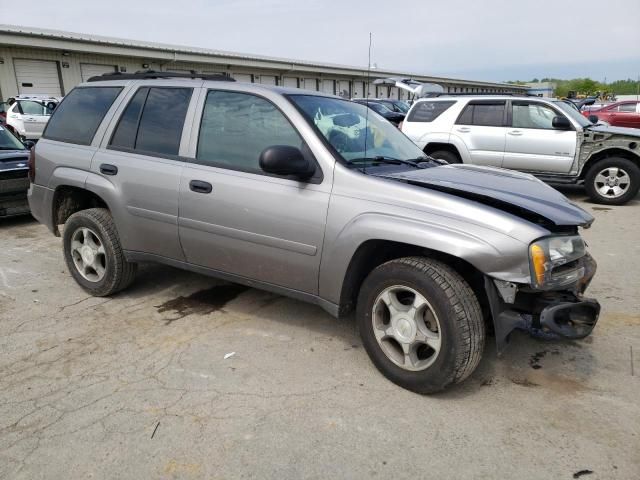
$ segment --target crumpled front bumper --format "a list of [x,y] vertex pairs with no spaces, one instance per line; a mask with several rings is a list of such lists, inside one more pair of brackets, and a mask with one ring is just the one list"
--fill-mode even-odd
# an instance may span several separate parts
[[524,330],[537,337],[548,339],[580,339],[589,335],[596,325],[600,311],[600,305],[597,300],[583,297],[584,293],[595,273],[597,266],[595,260],[588,254],[580,260],[585,272],[579,281],[559,291],[543,291],[524,290],[517,293],[513,303],[506,303],[501,297],[492,279],[485,277],[485,286],[493,319],[498,355],[507,347],[509,334],[516,329]]

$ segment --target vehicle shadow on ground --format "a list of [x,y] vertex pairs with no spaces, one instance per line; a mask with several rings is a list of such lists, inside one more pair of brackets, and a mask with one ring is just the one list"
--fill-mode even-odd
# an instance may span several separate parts
[[32,225],[37,225],[38,223],[36,219],[30,215],[19,215],[21,216],[0,217],[0,229],[4,229],[15,228]]

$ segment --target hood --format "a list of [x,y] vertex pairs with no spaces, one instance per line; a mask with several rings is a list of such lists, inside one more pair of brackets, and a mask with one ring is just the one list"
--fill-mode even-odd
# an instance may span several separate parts
[[488,205],[515,215],[546,227],[590,226],[594,219],[588,212],[573,204],[563,195],[531,175],[500,168],[455,164],[457,165],[445,165],[385,174],[379,176],[406,182],[410,184],[441,191]]
[[585,127],[585,130],[592,132],[614,135],[620,135],[631,136],[640,138],[640,129],[634,128],[619,127],[607,125],[592,125]]

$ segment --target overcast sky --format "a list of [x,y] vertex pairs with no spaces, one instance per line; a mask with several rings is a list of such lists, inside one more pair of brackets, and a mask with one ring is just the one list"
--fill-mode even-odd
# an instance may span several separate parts
[[0,0],[0,21],[14,24],[241,52],[355,65],[367,65],[368,32],[373,32],[372,60],[378,67],[427,74],[497,81],[550,77],[567,78],[587,75],[598,80],[612,80],[638,76],[640,72],[640,0],[535,0],[529,1],[507,0],[415,0],[411,2],[330,0],[33,0],[18,3]]

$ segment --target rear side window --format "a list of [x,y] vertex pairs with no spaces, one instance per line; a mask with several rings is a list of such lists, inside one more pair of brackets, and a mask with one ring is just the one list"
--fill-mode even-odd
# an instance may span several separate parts
[[407,121],[412,122],[432,122],[453,105],[456,101],[426,101],[422,102],[418,102],[408,116]]
[[636,110],[636,104],[632,103],[627,103],[625,104],[620,104],[617,109],[617,111],[622,112],[635,112]]
[[74,89],[69,93],[55,110],[44,131],[43,138],[83,145],[89,145],[105,115],[121,91],[123,87],[84,87]]
[[130,150],[143,154],[154,154],[170,156],[178,156],[184,122],[192,93],[192,88],[175,88],[167,87],[151,88],[143,87],[137,91],[123,113],[115,130],[109,146],[116,149]]
[[264,149],[274,145],[285,145],[303,149],[303,140],[286,118],[272,103],[258,96],[238,92],[208,91],[201,122],[196,158],[200,164],[264,174],[259,165],[259,156]]
[[491,126],[500,127],[504,125],[505,102],[491,103],[482,102],[484,103],[469,103],[465,108],[457,120],[456,124],[466,125]]

